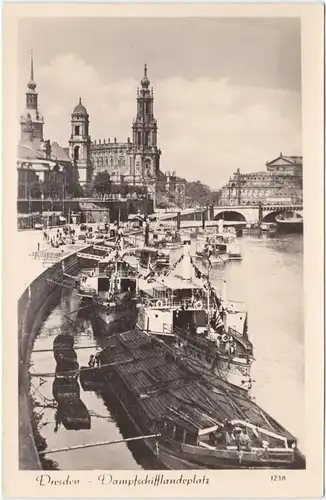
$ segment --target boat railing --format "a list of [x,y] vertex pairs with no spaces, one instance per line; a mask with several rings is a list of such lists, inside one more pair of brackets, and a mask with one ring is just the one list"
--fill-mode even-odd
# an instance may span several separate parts
[[190,309],[197,309],[195,310],[207,309],[208,305],[208,302],[206,298],[204,299],[201,298],[197,300],[195,299],[181,299],[183,300],[167,297],[162,297],[156,296],[158,297],[146,297],[145,302],[144,300],[144,305],[149,308],[164,309],[173,309],[184,308],[185,310]]
[[137,277],[137,273],[129,270],[120,270],[114,275],[118,278],[125,278],[136,279]]
[[234,336],[238,338],[242,338],[242,336],[240,332],[239,332],[235,329],[231,327],[229,327],[228,330],[228,334],[232,336]]
[[246,356],[249,355],[250,357],[250,353],[252,350],[252,345],[250,341],[249,341],[241,335],[242,334],[233,328],[229,327],[228,330],[228,334],[237,340],[241,346],[245,349],[246,355]]
[[31,255],[33,259],[39,259],[45,262],[57,262],[62,258],[62,254],[51,252],[46,252],[42,251],[40,252],[33,252]]
[[195,335],[190,332],[187,331],[178,327],[179,326],[174,326],[173,328],[173,332],[177,335],[190,340],[194,341],[195,340],[197,344],[202,346],[206,348],[208,344],[208,340],[207,337],[200,337],[199,335],[195,334]]

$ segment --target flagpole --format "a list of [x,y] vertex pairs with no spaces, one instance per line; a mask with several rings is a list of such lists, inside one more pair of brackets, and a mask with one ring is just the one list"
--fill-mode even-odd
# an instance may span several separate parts
[[208,323],[208,333],[210,333],[210,295],[209,278],[209,268],[208,266],[207,275],[207,301],[208,313],[207,317]]

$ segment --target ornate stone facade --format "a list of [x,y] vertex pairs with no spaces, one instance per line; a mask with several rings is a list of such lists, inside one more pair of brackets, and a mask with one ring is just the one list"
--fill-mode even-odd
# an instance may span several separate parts
[[18,177],[18,199],[22,200],[35,198],[48,197],[55,199],[63,198],[65,195],[66,184],[71,181],[74,175],[67,152],[56,143],[51,144],[50,140],[44,140],[43,133],[44,119],[39,110],[38,105],[38,94],[36,90],[37,85],[34,79],[33,55],[31,53],[30,79],[27,85],[26,100],[25,109],[20,119],[21,135],[17,149],[17,160],[16,164]]
[[285,156],[280,153],[280,156],[273,160],[266,163],[266,171],[262,171],[248,174],[242,174],[239,169],[235,172],[226,185],[222,187],[222,194],[219,205],[253,205],[261,203],[272,203],[276,204],[297,203],[302,203],[303,191],[302,157],[292,156]]
[[90,157],[90,153],[91,141],[89,133],[89,116],[86,109],[82,103],[80,98],[78,103],[73,112],[71,118],[71,134],[69,142],[69,156],[78,174],[78,180],[81,185],[91,182],[92,176],[92,165]]
[[[129,137],[127,142],[118,142],[116,138],[112,140],[108,139],[91,141],[88,129],[89,124],[87,111],[80,103],[75,109],[72,115],[72,135],[69,142],[70,146],[70,158],[77,166],[79,172],[87,170],[86,182],[90,182],[91,178],[99,172],[104,171],[108,172],[112,181],[117,184],[124,182],[130,185],[145,185],[150,193],[154,198],[156,190],[156,180],[159,172],[161,152],[157,145],[157,123],[153,111],[154,95],[153,88],[150,88],[150,81],[147,76],[147,68],[145,64],[141,86],[137,91],[137,112],[132,124],[132,141]],[[84,110],[77,110],[78,106],[82,106]],[[78,148],[76,158],[76,148]]]

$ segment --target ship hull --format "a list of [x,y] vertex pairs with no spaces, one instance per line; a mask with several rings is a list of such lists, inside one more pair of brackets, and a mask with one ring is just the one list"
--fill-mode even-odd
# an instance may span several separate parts
[[281,233],[303,233],[303,222],[294,222],[296,221],[291,222],[281,221],[283,222],[278,221],[277,224],[277,231]]
[[230,361],[226,359],[219,358],[216,363],[213,369],[214,373],[227,382],[238,387],[245,388],[243,389],[247,390],[247,385],[250,379],[252,360],[247,363],[243,363],[235,361]]
[[98,304],[95,305],[92,320],[95,336],[107,336],[125,331],[132,328],[135,325],[137,316],[137,310],[134,302],[129,304],[125,304],[122,306],[118,306],[109,310],[103,306]]
[[254,360],[253,356],[247,357],[236,357],[230,358],[229,356],[207,350],[207,347],[204,347],[202,343],[195,342],[191,335],[183,334],[180,329],[177,334],[178,336],[186,341],[182,346],[182,350],[197,363],[199,362],[205,369],[216,375],[225,381],[244,390],[244,391],[249,392],[251,387],[250,378],[251,380],[251,367]]

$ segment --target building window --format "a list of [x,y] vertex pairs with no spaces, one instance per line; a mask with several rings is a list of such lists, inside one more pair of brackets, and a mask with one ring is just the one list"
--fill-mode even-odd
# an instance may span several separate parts
[[77,145],[74,149],[74,160],[75,162],[79,160],[79,148]]
[[78,125],[79,126],[75,126],[75,135],[80,135],[80,126]]
[[141,131],[138,131],[137,136],[137,144],[140,145],[142,141],[141,140]]

